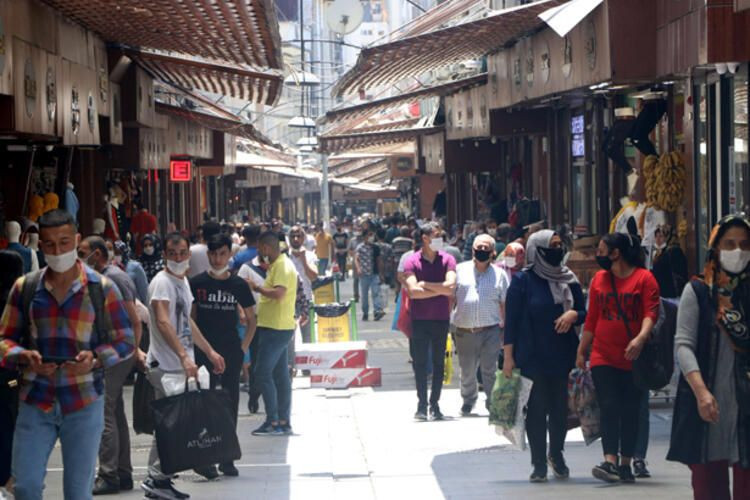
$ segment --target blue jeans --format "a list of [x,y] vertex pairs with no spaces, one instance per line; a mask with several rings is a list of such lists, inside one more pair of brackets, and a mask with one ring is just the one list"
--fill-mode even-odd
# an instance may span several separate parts
[[369,296],[368,292],[371,292],[373,301],[374,309],[376,314],[382,311],[383,309],[382,301],[380,291],[380,277],[376,274],[369,275],[361,275],[359,278],[361,304],[362,306],[362,312],[366,317],[369,313]]
[[48,414],[44,412],[36,406],[21,401],[14,435],[13,458],[13,475],[15,479],[15,497],[19,500],[39,500],[43,498],[44,483],[49,456],[58,438],[60,438],[64,471],[63,475],[64,499],[79,500],[91,499],[99,447],[104,424],[104,397],[102,396],[82,409],[63,416],[58,402]]
[[322,276],[323,274],[324,276],[328,267],[329,261],[329,259],[327,258],[320,258],[318,262],[318,274]]
[[267,422],[290,421],[291,397],[291,382],[288,364],[288,346],[294,334],[294,330],[276,330],[258,326],[256,333],[259,337],[257,359],[257,364],[255,369],[256,385],[263,397]]
[[647,454],[650,430],[650,424],[649,419],[650,415],[649,404],[649,391],[643,391],[643,396],[641,397],[638,421],[638,432],[634,452],[634,458],[645,460]]

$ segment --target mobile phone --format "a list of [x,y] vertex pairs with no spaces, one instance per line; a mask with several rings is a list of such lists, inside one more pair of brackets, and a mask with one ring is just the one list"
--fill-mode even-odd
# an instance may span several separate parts
[[75,357],[71,356],[52,356],[46,355],[42,357],[42,362],[46,364],[47,363],[53,363],[59,365],[61,365],[67,362],[75,362]]

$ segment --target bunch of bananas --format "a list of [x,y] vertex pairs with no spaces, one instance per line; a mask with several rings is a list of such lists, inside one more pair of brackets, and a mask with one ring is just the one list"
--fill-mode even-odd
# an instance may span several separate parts
[[675,152],[667,153],[658,158],[654,155],[650,155],[644,160],[643,169],[647,204],[667,212],[674,212],[679,209],[683,201],[686,178],[686,171],[684,163],[679,153]]
[[677,234],[678,238],[682,239],[686,237],[688,233],[688,223],[686,219],[685,218],[681,218],[678,223],[677,228]]

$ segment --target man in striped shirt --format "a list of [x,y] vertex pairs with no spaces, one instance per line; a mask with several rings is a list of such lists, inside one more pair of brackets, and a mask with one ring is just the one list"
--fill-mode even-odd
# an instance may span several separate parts
[[[23,371],[18,419],[14,437],[13,470],[16,497],[20,499],[42,499],[47,461],[57,439],[61,441],[64,470],[64,494],[66,499],[91,499],[97,455],[103,427],[104,368],[109,368],[132,356],[134,351],[134,335],[121,295],[113,283],[85,266],[77,257],[77,247],[81,239],[71,214],[63,210],[52,210],[39,219],[41,249],[48,265],[39,275],[30,274],[18,280],[11,291],[0,324],[0,356],[4,365],[17,366]],[[27,310],[24,299],[24,281],[38,278]],[[101,311],[107,318],[97,318],[96,295],[102,298]]]

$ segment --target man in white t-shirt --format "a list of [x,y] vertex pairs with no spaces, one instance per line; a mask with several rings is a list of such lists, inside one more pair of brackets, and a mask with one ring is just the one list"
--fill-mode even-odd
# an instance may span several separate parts
[[188,278],[194,277],[201,273],[206,272],[211,268],[208,257],[208,249],[206,243],[211,237],[221,232],[221,225],[216,222],[211,221],[204,223],[201,227],[201,242],[190,246],[190,256],[189,263]]
[[[312,304],[313,301],[312,281],[318,278],[318,260],[314,251],[307,250],[304,245],[306,238],[304,230],[302,226],[296,225],[291,227],[289,232],[290,252],[289,256],[296,269],[299,276],[302,282],[305,296]],[[309,321],[300,326],[303,342],[307,343],[311,342],[311,325]]]
[[[198,368],[194,360],[194,344],[203,351],[213,366],[216,373],[223,373],[225,366],[224,359],[210,346],[190,316],[193,299],[189,283],[186,277],[190,263],[189,241],[180,233],[171,233],[165,239],[164,257],[167,267],[154,277],[149,286],[150,340],[147,362],[149,369],[148,378],[154,389],[156,400],[166,397],[161,378],[168,373],[177,373],[189,377],[197,377]],[[148,476],[141,486],[146,492],[159,498],[189,498],[189,496],[176,490],[173,485],[171,477],[162,473],[155,439],[153,439],[148,461]]]

